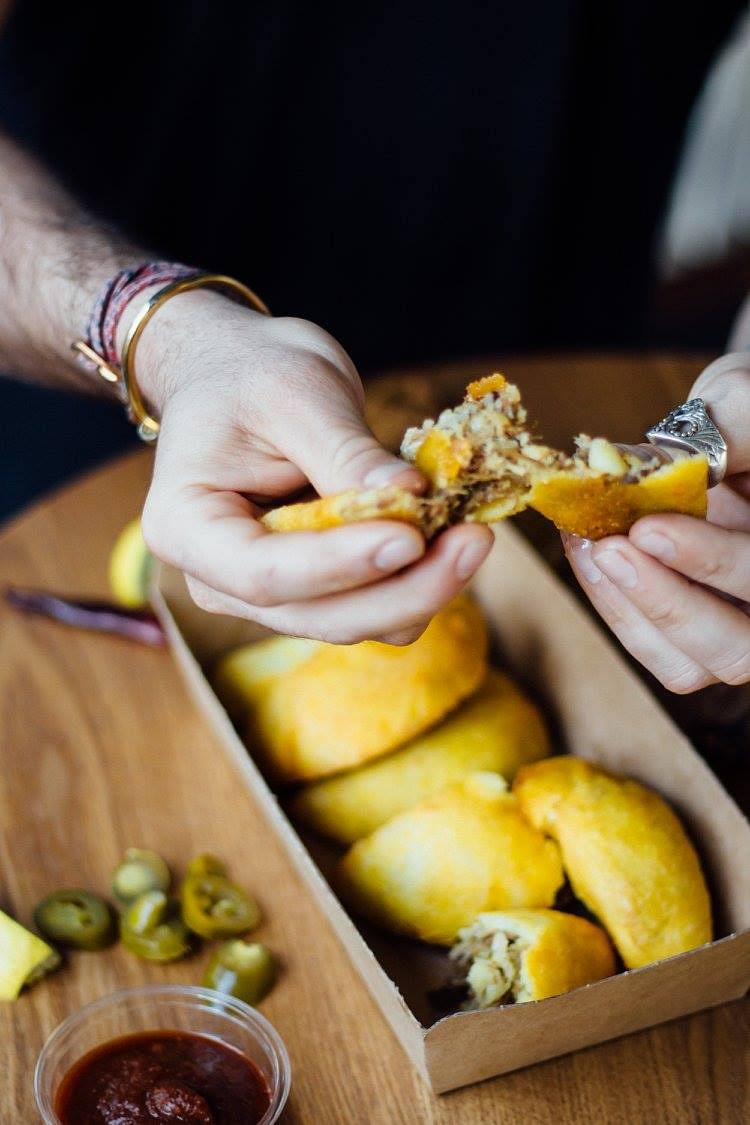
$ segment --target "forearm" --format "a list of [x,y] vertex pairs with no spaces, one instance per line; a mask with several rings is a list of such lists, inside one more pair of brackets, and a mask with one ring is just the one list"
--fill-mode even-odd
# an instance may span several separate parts
[[0,133],[0,373],[17,375],[53,386],[98,391],[102,384],[95,372],[89,372],[76,361],[69,344],[80,335],[100,289],[120,268],[149,258],[146,252],[128,243],[101,224],[94,223],[42,166],[21,151],[17,145]]

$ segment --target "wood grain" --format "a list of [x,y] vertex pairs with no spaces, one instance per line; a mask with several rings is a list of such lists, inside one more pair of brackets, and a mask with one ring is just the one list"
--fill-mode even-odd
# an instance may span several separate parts
[[[106,892],[111,869],[126,845],[156,847],[179,869],[191,854],[207,848],[229,859],[238,878],[257,891],[267,917],[260,934],[282,957],[285,973],[262,1007],[287,1041],[294,1068],[293,1093],[283,1121],[308,1125],[510,1125],[654,1123],[658,1125],[733,1125],[750,1120],[750,1008],[743,1001],[438,1098],[419,1081],[323,918],[304,890],[186,693],[169,657],[119,640],[80,634],[38,619],[23,618],[0,608],[0,905],[28,924],[34,902],[51,888],[79,884]],[[117,529],[140,508],[151,466],[146,452],[116,463],[37,506],[6,529],[0,538],[0,584],[15,583],[93,595],[106,593],[106,557]],[[598,429],[628,440],[684,395],[701,361],[639,356],[519,359],[506,363],[508,373],[520,380],[549,440],[564,441],[579,428]],[[34,1062],[45,1037],[61,1019],[88,1001],[120,987],[151,981],[198,982],[205,954],[175,966],[150,967],[116,948],[105,953],[72,956],[67,967],[13,1004],[0,1005],[0,1123],[26,1125],[37,1120],[30,1086]],[[369,389],[373,421],[381,435],[394,441],[406,425],[452,400],[467,373],[483,373],[498,362],[476,362],[457,368],[401,373],[374,382]]]

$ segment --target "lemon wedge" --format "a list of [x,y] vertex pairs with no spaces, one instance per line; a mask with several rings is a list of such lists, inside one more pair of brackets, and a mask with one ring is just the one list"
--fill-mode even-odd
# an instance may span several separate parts
[[38,936],[25,928],[0,910],[0,1000],[14,1000],[25,985],[32,985],[43,976],[57,968],[61,962],[60,954]]
[[120,533],[117,538],[109,560],[109,582],[112,592],[119,603],[128,608],[135,609],[142,608],[148,603],[149,585],[152,568],[153,558],[146,545],[141,530],[140,519],[136,518],[127,524]]

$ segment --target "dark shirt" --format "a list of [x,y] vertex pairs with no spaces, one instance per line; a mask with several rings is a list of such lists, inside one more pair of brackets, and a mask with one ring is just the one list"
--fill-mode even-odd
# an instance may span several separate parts
[[95,211],[162,255],[235,274],[257,289],[275,312],[312,318],[337,335],[364,372],[398,363],[538,347],[639,346],[646,342],[644,314],[652,283],[653,246],[690,110],[710,63],[743,5],[736,0],[691,5],[638,0],[552,0],[548,3],[430,2],[315,4],[278,0],[270,4],[133,0],[125,9],[19,0],[0,40],[0,122],[40,154]]

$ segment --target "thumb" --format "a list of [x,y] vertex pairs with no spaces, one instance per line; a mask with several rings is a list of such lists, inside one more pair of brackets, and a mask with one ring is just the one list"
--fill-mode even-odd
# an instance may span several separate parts
[[355,488],[377,488],[387,484],[400,486],[416,492],[424,489],[425,481],[421,473],[382,447],[366,424],[358,402],[334,382],[327,387],[328,393],[315,395],[300,403],[299,414],[285,436],[283,453],[305,474],[320,496]]
[[727,443],[727,476],[750,472],[750,352],[738,352],[725,355],[710,364],[701,374],[692,388],[690,397],[702,397],[712,419]]

